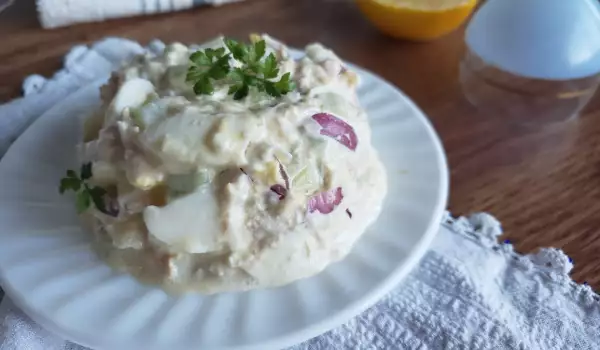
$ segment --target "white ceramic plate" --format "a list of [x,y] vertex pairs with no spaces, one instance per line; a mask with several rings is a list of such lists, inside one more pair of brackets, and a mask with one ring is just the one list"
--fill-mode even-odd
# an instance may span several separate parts
[[417,264],[435,235],[447,200],[448,176],[446,161],[440,141],[423,113],[402,93],[378,77],[359,69],[362,81],[359,91],[360,101],[370,115],[374,142],[387,169],[389,191],[380,218],[359,241],[349,256],[318,275],[281,288],[209,296],[193,295],[173,297],[156,288],[142,285],[127,275],[114,272],[95,256],[89,248],[90,235],[80,229],[71,197],[58,195],[58,183],[66,168],[74,168],[75,146],[79,139],[82,117],[99,104],[98,84],[79,90],[43,115],[15,143],[0,163],[0,274],[2,286],[15,303],[41,325],[65,338],[86,346],[99,349],[279,349],[301,342],[337,326],[372,305],[392,288]]

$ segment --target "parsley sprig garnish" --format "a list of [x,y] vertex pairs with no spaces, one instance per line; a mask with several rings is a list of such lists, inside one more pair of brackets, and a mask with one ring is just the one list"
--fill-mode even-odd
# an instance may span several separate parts
[[[273,52],[266,56],[266,44],[264,39],[248,45],[230,39],[223,40],[229,52],[227,54],[225,48],[209,49],[197,51],[190,55],[191,63],[186,77],[186,81],[193,84],[195,94],[212,94],[214,90],[213,82],[223,80],[230,85],[228,92],[236,100],[242,99],[248,95],[251,88],[254,88],[260,92],[265,92],[272,97],[281,97],[296,88],[289,72],[282,75],[279,80],[275,81],[280,72],[277,66],[277,60]],[[231,58],[241,63],[240,68],[230,65]]]
[[92,203],[102,212],[112,215],[114,214],[107,212],[104,197],[107,193],[107,191],[100,187],[91,185],[87,182],[92,176],[92,163],[84,163],[81,167],[79,176],[74,170],[67,170],[66,176],[60,180],[59,192],[62,194],[69,190],[76,192],[76,207],[78,212],[81,213],[87,210]]
[[211,80],[218,80],[226,78],[230,71],[229,61],[231,54],[225,54],[225,48],[213,49],[210,48],[203,51],[197,51],[190,55],[189,59],[192,63],[189,68],[186,77],[186,81],[194,84],[193,88],[196,94],[211,94],[215,91]]

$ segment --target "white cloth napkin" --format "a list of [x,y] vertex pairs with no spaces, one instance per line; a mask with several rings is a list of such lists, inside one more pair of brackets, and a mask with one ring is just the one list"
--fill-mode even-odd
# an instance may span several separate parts
[[[501,233],[500,224],[488,214],[477,214],[467,218],[453,219],[447,214],[440,226],[440,231],[431,248],[419,265],[399,286],[375,306],[336,329],[292,348],[298,350],[362,349],[396,349],[423,350],[456,349],[591,350],[600,348],[600,303],[596,294],[586,285],[577,285],[567,276],[573,265],[568,257],[558,249],[544,249],[536,254],[524,256],[516,254],[508,242],[499,244],[496,239]],[[27,78],[23,85],[25,97],[0,106],[0,154],[4,153],[11,142],[39,115],[69,94],[100,77],[104,77],[122,61],[145,50],[136,43],[118,38],[108,38],[90,47],[77,46],[66,56],[64,69],[50,79],[35,75]],[[82,350],[82,347],[59,338],[35,324],[11,303],[7,297],[0,303],[0,350]],[[160,50],[165,46],[159,42],[152,42],[148,49]]]
[[243,0],[75,0],[37,0],[37,5],[40,22],[44,28],[52,28],[69,25],[75,23],[101,21],[112,18],[176,11],[190,8],[201,5],[211,5],[215,6],[223,4]]

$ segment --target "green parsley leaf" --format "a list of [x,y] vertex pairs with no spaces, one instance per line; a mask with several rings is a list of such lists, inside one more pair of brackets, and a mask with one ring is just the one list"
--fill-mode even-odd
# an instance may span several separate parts
[[75,192],[76,196],[76,207],[78,212],[81,213],[88,209],[92,202],[98,210],[112,216],[118,215],[118,210],[111,210],[111,212],[107,212],[104,197],[107,193],[106,190],[98,186],[90,187],[86,181],[92,178],[92,162],[81,164],[80,174],[79,178],[74,170],[67,170],[67,176],[60,180],[59,191],[62,194],[69,190]]
[[214,88],[208,77],[209,76],[203,76],[193,85],[194,92],[198,95],[202,94],[206,94],[210,95],[214,92]]
[[238,89],[237,90],[234,94],[233,96],[234,100],[240,100],[244,98],[248,95],[249,91],[249,86],[245,84]]
[[230,76],[230,77],[234,82],[239,83],[243,83],[244,79],[245,79],[246,73],[240,68],[235,68],[231,71]]
[[286,94],[294,89],[295,89],[295,83],[292,81],[290,81],[290,74],[289,72],[285,74],[284,74],[279,81],[274,84],[276,89],[283,94]]
[[255,76],[250,75],[246,75],[243,80],[245,84],[245,85],[252,86],[259,88],[259,90],[263,90],[264,83],[264,79],[261,79]]
[[62,194],[66,191],[69,190],[76,191],[74,192],[79,191],[79,190],[81,186],[81,182],[79,179],[71,177],[68,177],[61,179],[59,189],[60,194]]
[[220,57],[219,58],[225,55],[226,51],[225,48],[222,47],[215,50],[216,57]]
[[228,95],[231,95],[236,93],[242,86],[243,85],[234,85],[230,86],[230,87],[228,91]]
[[230,70],[229,61],[229,56],[222,56],[216,60],[207,73],[208,76],[213,79],[218,80],[225,78],[229,74]]
[[266,81],[265,84],[265,91],[270,95],[276,97],[280,97],[281,95],[280,91],[277,88],[274,82]]
[[265,60],[263,68],[263,74],[265,79],[271,79],[276,78],[279,73],[279,69],[277,67],[277,63],[275,55],[272,53],[270,54],[269,54]]
[[212,63],[210,59],[205,52],[201,51],[197,51],[193,53],[192,53],[189,58],[195,65],[200,66],[208,66]]
[[91,204],[91,197],[90,193],[86,190],[77,193],[76,198],[76,206],[78,213],[82,213],[88,209]]
[[248,63],[248,48],[247,46],[232,39],[225,39],[223,41],[229,50],[235,59],[239,61],[244,63]]
[[209,59],[211,62],[214,57],[215,57],[215,50],[211,48],[207,48],[205,51],[205,54]]
[[265,54],[266,50],[266,44],[264,40],[260,40],[254,44],[253,51],[254,55],[253,60],[254,62],[258,62]]
[[[232,39],[224,39],[224,43],[229,53],[223,48],[214,49],[209,48],[195,52],[190,56],[191,64],[186,75],[186,81],[192,85],[195,93],[199,95],[204,94],[211,94],[215,91],[214,81],[224,80],[230,86],[228,92],[236,101],[248,96],[251,88],[261,92],[265,92],[272,97],[280,97],[296,88],[289,72],[285,74],[277,81],[272,81],[278,77],[280,72],[276,56],[272,53],[264,57],[266,53],[266,44],[265,40],[259,40],[249,45],[244,44]],[[233,67],[229,61],[232,57],[242,65]]]
[[92,164],[93,163],[89,162],[81,165],[80,176],[81,180],[86,180],[92,177]]
[[104,197],[106,195],[107,191],[104,189],[96,186],[96,187],[89,188],[87,192],[88,192],[94,204],[98,210],[102,212],[106,212]]
[[191,66],[188,70],[186,74],[186,82],[193,82],[197,80],[203,76],[203,73],[198,66]]
[[229,60],[231,56],[230,54],[225,54],[225,48],[214,49],[210,48],[203,51],[197,51],[191,54],[189,58],[192,63],[189,68],[186,75],[186,82],[192,83],[194,92],[199,95],[202,94],[212,94],[214,91],[212,80],[220,80],[224,78],[229,74],[230,70]]
[[208,58],[209,58],[212,63],[214,57],[215,58],[219,58],[223,57],[225,53],[225,49],[224,48],[220,48],[216,49],[209,48],[205,50],[205,53]]

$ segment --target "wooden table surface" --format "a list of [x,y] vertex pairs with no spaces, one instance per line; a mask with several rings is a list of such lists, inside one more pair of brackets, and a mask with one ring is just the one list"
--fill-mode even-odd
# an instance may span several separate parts
[[267,32],[297,47],[318,40],[331,47],[344,58],[381,75],[396,85],[412,98],[429,116],[442,139],[447,152],[451,171],[451,191],[449,207],[455,216],[483,210],[493,214],[503,223],[506,239],[510,239],[521,253],[530,252],[539,247],[552,246],[564,249],[575,261],[574,278],[580,282],[586,281],[596,288],[600,286],[600,99],[595,98],[577,121],[535,129],[521,129],[477,111],[464,100],[457,79],[459,62],[464,50],[462,29],[433,43],[409,43],[386,38],[373,29],[360,14],[351,0],[250,0],[217,8],[201,8],[180,13],[81,25],[55,30],[42,30],[37,22],[33,0],[20,0],[0,16],[0,102],[19,96],[22,79],[33,72],[48,76],[61,67],[63,55],[75,44],[89,43],[106,36],[122,36],[146,43],[153,38],[188,43],[198,43],[222,33],[231,36],[244,37],[250,32]]

